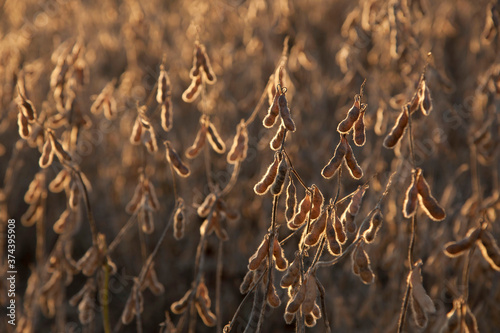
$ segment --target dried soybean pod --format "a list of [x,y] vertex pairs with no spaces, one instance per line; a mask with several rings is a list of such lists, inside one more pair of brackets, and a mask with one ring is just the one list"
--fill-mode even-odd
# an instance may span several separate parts
[[279,150],[283,142],[283,140],[286,128],[282,125],[284,124],[280,124],[279,128],[275,135],[271,141],[270,144],[270,148],[275,151]]
[[181,198],[178,199],[178,204],[177,209],[174,216],[174,237],[177,241],[178,240],[182,239],[184,235],[185,224],[184,209],[184,200]]
[[337,131],[340,133],[345,134],[349,132],[358,118],[360,114],[361,105],[360,104],[360,96],[358,93],[354,98],[354,102],[352,106],[348,111],[346,118],[338,124]]
[[422,265],[421,260],[415,264],[413,269],[409,276],[409,282],[411,286],[411,292],[414,299],[418,303],[425,313],[435,313],[436,309],[434,304],[432,300],[427,294],[422,284],[422,279],[420,269]]
[[279,110],[282,121],[282,123],[286,129],[292,132],[295,132],[296,128],[295,124],[291,117],[290,111],[288,107],[287,100],[284,93],[278,97]]
[[349,205],[346,210],[347,210],[350,215],[355,216],[356,216],[361,206],[362,200],[367,188],[366,186],[358,186],[357,190],[356,191],[353,195],[349,204]]
[[83,274],[87,276],[92,276],[96,270],[99,266],[99,264],[100,254],[98,249],[97,246],[91,246],[84,255],[77,263],[77,268],[82,271]]
[[282,271],[286,270],[288,267],[288,262],[285,256],[282,248],[279,242],[276,238],[274,238],[273,255],[275,259],[275,263],[276,267],[277,270]]
[[305,244],[309,246],[313,246],[317,244],[320,238],[320,237],[326,229],[326,227],[328,216],[328,210],[323,210],[325,211],[322,211],[319,217],[312,223],[311,228],[306,238],[305,239]]
[[150,207],[142,207],[139,212],[138,217],[139,225],[141,226],[141,230],[145,233],[147,234],[151,234],[154,230],[154,220],[153,213]]
[[372,243],[375,238],[378,231],[379,230],[383,220],[383,217],[380,209],[378,208],[374,214],[372,216],[370,220],[370,227],[363,233],[363,237],[366,243]]
[[337,215],[335,211],[332,211],[331,216],[331,220],[332,226],[335,232],[335,235],[337,242],[343,245],[346,242],[347,238],[345,229],[344,225],[341,221]]
[[279,165],[276,177],[270,189],[271,194],[276,195],[280,195],[282,191],[287,173],[288,169],[288,164],[287,166],[286,158],[282,157],[281,161]]
[[33,204],[37,202],[42,192],[41,185],[44,181],[44,177],[43,173],[38,172],[40,173],[37,173],[32,181],[29,185],[28,191],[26,192],[24,197],[24,201],[29,204]]
[[419,175],[417,185],[420,203],[422,207],[426,213],[432,220],[439,221],[443,220],[446,216],[444,209],[439,205],[437,201],[432,195],[429,186],[419,168],[418,169]]
[[404,204],[403,214],[405,218],[410,218],[415,214],[417,206],[418,200],[418,195],[417,182],[420,175],[421,170],[417,168],[413,170],[412,175],[412,181],[410,185],[407,190],[405,198]]
[[239,289],[241,294],[245,294],[248,293],[251,288],[254,284],[255,278],[255,272],[257,271],[249,270],[244,277]]
[[289,265],[287,270],[285,274],[283,276],[280,282],[280,287],[285,288],[289,287],[296,281],[300,274],[300,259],[298,251],[295,255],[295,258],[293,262]]
[[363,176],[363,172],[361,168],[358,164],[355,158],[351,147],[347,141],[346,144],[346,149],[345,160],[351,175],[354,179],[359,179]]
[[202,82],[202,80],[201,75],[197,75],[199,76],[194,77],[189,87],[183,92],[182,97],[183,101],[187,103],[191,103],[192,102],[197,98],[201,91],[200,87]]
[[488,230],[483,230],[480,232],[478,244],[482,254],[485,259],[495,271],[500,271],[500,249],[499,249],[496,241],[493,236]]
[[161,125],[163,129],[167,132],[171,130],[173,126],[173,114],[171,98],[170,95],[164,102],[161,106]]
[[206,303],[198,299],[195,302],[196,307],[199,315],[202,320],[206,326],[211,327],[215,326],[216,322],[216,318],[215,314],[212,313]]
[[306,294],[307,278],[306,278],[299,287],[298,291],[297,292],[294,296],[293,298],[290,298],[285,311],[289,313],[296,313],[299,309],[305,298]]
[[28,120],[22,112],[19,112],[18,115],[18,128],[19,134],[21,138],[26,139],[30,136],[30,130],[31,126],[28,124]]
[[80,189],[76,182],[74,180],[70,188],[70,194],[68,199],[69,205],[72,208],[70,209],[76,210],[80,201]]
[[46,168],[52,164],[53,160],[54,152],[53,147],[50,141],[50,139],[47,139],[44,144],[42,148],[42,152],[41,156],[39,160],[39,164],[41,168]]
[[66,169],[62,169],[56,176],[49,184],[49,190],[54,193],[58,193],[68,186],[71,180],[70,174],[69,173]]
[[407,126],[408,125],[409,117],[408,105],[405,105],[397,119],[395,124],[390,133],[386,137],[383,142],[383,146],[390,149],[394,148],[401,138],[402,137]]
[[415,324],[420,328],[422,328],[426,327],[428,322],[428,318],[427,314],[423,309],[421,305],[415,298],[413,294],[411,294],[410,297],[411,310]]
[[481,229],[479,228],[471,228],[468,232],[465,238],[458,241],[453,242],[449,242],[444,245],[444,250],[445,254],[449,257],[455,257],[459,256],[463,254],[474,245],[479,236]]
[[170,143],[169,141],[165,141],[166,149],[166,156],[167,160],[172,166],[178,175],[182,177],[186,177],[189,176],[190,172],[189,168],[183,163],[176,151],[172,148]]
[[295,317],[295,313],[285,312],[284,315],[284,319],[286,323],[287,324],[291,324],[293,321]]
[[418,91],[418,96],[420,104],[420,108],[422,112],[425,116],[428,116],[432,110],[432,101],[429,88],[428,87],[425,80],[423,80],[420,88]]
[[237,132],[233,141],[232,146],[227,156],[227,162],[230,164],[234,164],[239,161],[243,161],[247,156],[248,142],[248,133],[245,121],[244,119],[241,119],[237,127]]
[[207,119],[206,122],[208,126],[207,129],[208,139],[211,146],[217,153],[221,154],[225,152],[226,148],[224,141],[221,139],[214,125]]
[[365,130],[364,117],[366,107],[364,104],[363,107],[358,118],[354,124],[354,141],[357,146],[362,146],[365,144],[366,138]]
[[154,186],[152,182],[147,179],[144,182],[144,184],[145,190],[148,195],[147,199],[148,199],[147,203],[154,211],[158,211],[160,208],[160,204],[158,200]]
[[66,227],[69,223],[70,222],[72,217],[71,215],[72,211],[70,209],[66,209],[60,216],[58,220],[54,223],[53,228],[54,232],[58,234],[62,234],[66,231]]
[[269,286],[269,289],[267,290],[266,297],[267,302],[271,307],[275,308],[281,305],[281,301],[279,297],[276,292],[276,290],[274,286],[274,275],[275,274],[271,273],[271,278]]
[[275,154],[274,159],[275,160],[271,163],[266,172],[262,178],[254,187],[254,192],[259,195],[264,195],[275,180],[278,170],[280,159],[278,154]]
[[135,145],[139,145],[141,143],[141,139],[143,131],[143,127],[142,123],[139,118],[140,117],[137,117],[134,123],[130,138],[130,142]]
[[249,260],[248,269],[251,270],[256,270],[260,265],[264,259],[268,256],[269,250],[269,239],[268,235],[266,235],[263,240],[260,244],[257,250],[252,256]]
[[310,216],[311,220],[317,219],[320,214],[324,203],[324,197],[320,190],[319,189],[314,183],[312,186],[313,197],[312,198],[312,204],[310,212]]
[[197,133],[195,140],[192,146],[189,147],[186,151],[186,157],[190,158],[191,159],[197,156],[205,144],[206,140],[207,132],[207,127],[205,123],[201,118],[200,121],[200,128]]
[[150,267],[146,275],[146,277],[141,288],[141,291],[146,290],[144,289],[149,288],[153,294],[158,296],[164,292],[164,286],[158,280],[155,269],[154,268],[154,261],[150,266]]
[[286,220],[287,222],[291,222],[295,214],[296,206],[296,189],[291,175],[289,175],[289,183],[287,187],[286,196],[286,207],[285,214]]
[[304,300],[302,303],[302,309],[303,313],[307,314],[312,312],[314,308],[316,299],[317,297],[317,287],[316,280],[314,274],[316,273],[312,272],[306,280],[307,282],[306,287],[306,291],[305,295]]
[[288,228],[295,227],[295,229],[299,227],[305,222],[307,214],[308,214],[311,208],[311,195],[309,191],[307,191],[305,196],[299,205],[298,210],[293,219],[291,223],[288,224]]
[[368,267],[360,268],[359,275],[359,276],[363,283],[368,285],[373,283],[375,277],[373,272],[370,266],[366,266]]
[[321,173],[324,178],[329,179],[334,175],[341,165],[345,155],[347,151],[347,142],[344,136],[341,136],[341,139],[339,143],[336,147],[333,156],[325,167],[323,168]]
[[211,209],[214,204],[216,199],[216,195],[213,193],[209,193],[211,194],[207,195],[202,203],[197,209],[197,213],[199,217],[207,217]]
[[180,300],[173,303],[172,304],[170,308],[173,313],[176,314],[180,314],[184,312],[187,308],[188,302],[192,295],[192,289],[189,289]]
[[273,127],[280,112],[279,102],[279,98],[281,94],[278,88],[277,87],[274,97],[274,99],[268,110],[268,113],[264,119],[263,122],[264,127],[269,128]]
[[304,316],[304,322],[307,327],[314,327],[316,325],[317,321],[317,320],[312,313],[305,313]]
[[126,213],[132,214],[137,210],[141,202],[142,202],[144,190],[142,183],[139,183],[136,187],[132,198],[127,205],[125,209]]
[[[326,230],[326,235],[328,242],[328,249],[330,253],[334,256],[339,256],[342,252],[342,248],[338,241],[336,237],[336,233],[332,223],[327,223]],[[335,212],[330,213],[334,215],[335,215]]]
[[38,221],[41,216],[43,212],[43,208],[41,204],[38,202],[37,203],[31,204],[28,209],[21,217],[21,221],[22,225],[28,227],[33,225]]
[[160,73],[158,79],[158,85],[156,99],[158,103],[159,104],[163,104],[167,99],[170,95],[170,80],[168,75],[165,69],[163,64],[161,64],[160,67]]

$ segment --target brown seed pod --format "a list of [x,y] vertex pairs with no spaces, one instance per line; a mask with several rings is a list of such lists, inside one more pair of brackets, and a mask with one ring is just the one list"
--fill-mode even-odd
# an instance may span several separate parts
[[190,173],[190,171],[188,167],[183,163],[176,151],[172,148],[170,143],[169,141],[165,141],[166,149],[166,156],[167,160],[171,165],[178,175],[182,177],[188,177]]
[[343,245],[346,242],[347,238],[344,224],[341,221],[335,212],[333,210],[330,216],[331,218],[331,223],[334,230],[336,239],[339,243]]
[[138,145],[141,143],[141,139],[143,131],[143,127],[142,123],[139,118],[140,117],[137,117],[134,123],[130,138],[130,142],[134,145]]
[[221,219],[224,217],[220,214],[219,210],[215,210],[212,215],[211,220],[212,228],[215,232],[217,237],[221,240],[226,242],[229,238],[229,237],[226,231],[221,225]]
[[346,209],[342,215],[341,217],[341,221],[344,226],[346,231],[351,234],[355,233],[357,228],[357,226],[354,220],[356,218],[348,212],[348,209]]
[[299,204],[298,210],[294,217],[292,221],[288,223],[288,227],[293,230],[297,229],[298,228],[305,222],[307,215],[309,212],[311,208],[311,192],[307,191],[305,196]]
[[347,142],[346,146],[347,148],[345,156],[345,160],[351,175],[354,179],[359,179],[363,176],[363,172],[361,168],[358,164],[353,153],[351,146]]
[[383,216],[380,209],[377,209],[375,213],[372,216],[370,220],[370,225],[368,229],[363,233],[363,237],[366,243],[372,243],[375,238],[378,231],[379,230],[383,220]]
[[281,93],[278,88],[276,88],[276,92],[274,96],[274,99],[268,110],[268,113],[264,119],[263,122],[264,127],[269,128],[273,127],[279,114],[280,114],[279,99]]
[[24,139],[28,139],[30,135],[31,130],[31,126],[28,124],[28,120],[23,113],[24,112],[19,112],[18,115],[18,130],[20,137]]
[[192,289],[189,289],[180,300],[173,303],[172,304],[170,308],[173,313],[176,314],[180,314],[184,312],[187,308],[190,299],[192,295]]
[[289,175],[289,183],[287,187],[286,196],[286,207],[285,214],[286,220],[287,222],[291,222],[295,214],[296,206],[296,189],[291,175]]
[[158,150],[155,132],[154,133],[154,128],[151,126],[143,133],[142,140],[146,147],[148,151],[148,152],[152,154]]
[[263,195],[267,192],[269,188],[273,183],[276,177],[278,171],[278,167],[280,163],[280,158],[278,154],[275,154],[274,159],[275,160],[271,163],[266,172],[259,182],[254,186],[254,192],[259,195]]
[[496,241],[493,236],[488,230],[483,230],[480,232],[478,244],[482,254],[484,258],[490,265],[495,271],[500,271],[500,249],[499,249]]
[[249,270],[244,277],[244,278],[241,284],[240,285],[240,289],[239,289],[241,294],[245,294],[248,293],[248,292],[254,284],[255,276],[255,272],[257,271]]
[[30,122],[34,122],[37,117],[37,113],[31,101],[29,100],[22,94],[20,89],[18,89],[19,95],[16,101],[18,105],[19,111],[23,113],[24,117]]
[[356,216],[361,206],[362,200],[367,188],[366,186],[359,186],[356,191],[353,195],[349,204],[349,205],[346,210],[347,210],[350,215],[355,216]]
[[360,268],[359,275],[360,278],[363,283],[368,285],[373,283],[375,278],[375,276],[370,266],[368,266],[364,268]]
[[216,195],[214,193],[210,193],[204,200],[201,205],[197,208],[197,212],[198,216],[203,217],[207,217],[214,204],[216,199]]
[[421,305],[415,298],[413,294],[411,294],[410,297],[411,310],[415,324],[420,328],[424,328],[427,326],[428,320],[428,316],[426,312],[423,309]]
[[360,104],[360,95],[357,94],[354,98],[354,102],[352,106],[348,111],[346,118],[338,124],[337,131],[344,134],[348,133],[351,129],[358,118],[360,114],[361,105]]
[[417,181],[420,176],[421,170],[417,168],[413,170],[412,175],[412,181],[410,185],[407,190],[405,198],[404,205],[403,214],[405,218],[410,218],[415,214],[417,206],[418,200],[418,196]]
[[276,195],[280,195],[282,191],[286,177],[288,170],[288,166],[285,158],[283,156],[279,165],[276,177],[272,185],[271,184],[270,190],[271,194]]
[[408,105],[405,105],[397,119],[395,124],[390,133],[386,137],[383,142],[383,146],[390,149],[394,148],[399,141],[403,135],[406,128],[408,124],[409,118],[409,114]]
[[61,170],[51,182],[50,182],[48,187],[50,191],[54,193],[58,193],[67,188],[71,180],[71,177],[69,173],[66,169],[61,169]]
[[258,268],[264,259],[268,256],[269,250],[269,239],[268,235],[266,235],[260,244],[257,250],[252,256],[249,260],[248,269],[250,270],[254,270],[258,269]]
[[436,309],[434,304],[432,300],[427,294],[422,284],[422,279],[420,269],[422,265],[422,261],[418,261],[415,265],[410,274],[408,278],[411,286],[411,293],[413,298],[419,305],[426,314],[431,313],[435,313]]
[[73,214],[72,216],[73,211],[69,209],[66,209],[60,216],[58,220],[54,223],[53,228],[53,229],[56,234],[62,234],[66,231],[66,227],[70,224],[74,217]]
[[92,297],[87,293],[83,296],[83,297],[82,301],[78,304],[78,313],[80,323],[84,325],[88,324],[93,320],[94,316],[94,309],[96,306]]
[[[327,223],[326,230],[326,235],[328,242],[328,249],[330,253],[334,256],[339,256],[342,252],[342,248],[337,239],[335,230],[332,223]],[[335,215],[335,211],[330,214]]]
[[149,268],[143,283],[141,287],[141,291],[146,290],[144,289],[149,288],[153,294],[158,296],[159,295],[164,293],[164,286],[158,280],[155,269],[154,268],[154,263],[152,263]]
[[421,84],[420,88],[418,91],[418,96],[419,100],[420,108],[422,112],[425,116],[428,116],[432,110],[432,100],[430,95],[430,91],[427,85],[425,80],[423,80]]
[[282,248],[279,242],[275,237],[274,239],[273,252],[273,256],[275,259],[275,263],[276,267],[279,271],[283,271],[287,269],[288,265],[288,262],[285,256]]
[[326,226],[328,218],[328,210],[323,210],[320,215],[312,224],[309,232],[306,238],[305,239],[304,243],[309,246],[313,246],[317,244],[319,240],[321,235],[323,234],[326,229]]
[[317,320],[312,313],[306,313],[304,316],[304,322],[307,327],[314,327],[316,325],[317,321]]
[[416,171],[420,173],[417,184],[418,191],[420,204],[426,213],[432,220],[439,221],[443,220],[446,216],[444,209],[440,206],[435,198],[431,194],[429,186],[421,172],[421,168],[420,171]]
[[290,298],[285,311],[292,314],[296,313],[299,309],[305,298],[306,294],[306,292],[307,278],[306,278],[299,287],[297,292],[294,296],[293,298]]
[[207,130],[207,134],[208,140],[211,146],[217,153],[221,154],[225,152],[226,148],[224,141],[221,139],[214,125],[208,120],[206,120],[207,126],[208,124]]
[[163,104],[171,94],[170,89],[170,80],[168,74],[165,69],[163,64],[161,65],[160,66],[160,73],[158,79],[158,86],[156,98],[158,104]]
[[197,133],[194,143],[186,150],[186,157],[190,158],[191,159],[196,157],[201,151],[204,145],[205,145],[207,133],[207,126],[204,120],[200,119],[200,128]]
[[148,195],[147,200],[148,198],[147,202],[148,206],[152,208],[152,210],[157,211],[160,209],[160,204],[157,197],[155,189],[153,184],[149,179],[145,179],[144,182],[145,191]]
[[286,323],[287,324],[291,324],[295,318],[295,313],[293,313],[285,312],[284,315],[284,319]]
[[287,270],[285,274],[283,276],[280,282],[280,287],[285,288],[292,286],[295,281],[299,278],[300,274],[300,259],[298,251],[295,255],[295,258],[293,262],[289,265]]
[[99,266],[101,257],[97,246],[93,245],[93,246],[89,248],[82,258],[77,262],[77,268],[82,271],[83,274],[87,276],[92,276],[95,272]]
[[163,129],[167,132],[171,130],[173,126],[173,113],[172,106],[171,97],[167,97],[167,98],[161,106],[161,125]]
[[347,142],[345,136],[341,136],[341,139],[339,143],[336,147],[333,156],[325,167],[323,168],[321,173],[324,178],[329,179],[334,175],[341,165],[347,151]]
[[284,124],[280,124],[278,130],[273,138],[270,143],[270,148],[275,151],[279,150],[282,144],[286,129],[283,125]]
[[355,144],[358,146],[362,146],[364,145],[366,140],[365,128],[364,119],[365,109],[364,107],[361,111],[359,116],[357,120],[355,121],[354,126],[354,136],[353,134]]
[[444,245],[444,250],[445,254],[449,257],[455,257],[459,256],[463,254],[474,245],[479,236],[481,229],[479,228],[471,228],[467,233],[466,237],[458,241],[453,242],[449,242]]
[[352,257],[353,265],[357,266],[360,270],[369,266],[370,265],[370,261],[368,256],[361,244],[354,251],[353,250]]
[[45,181],[44,177],[45,178],[43,173],[40,172],[36,174],[34,178],[30,184],[28,189],[26,193],[25,192],[24,201],[28,204],[32,204],[37,203],[42,193],[42,185]]
[[288,130],[294,133],[296,129],[295,124],[291,117],[290,111],[288,107],[286,98],[284,94],[281,94],[278,98],[278,100],[279,110],[283,126]]
[[22,225],[27,227],[32,226],[39,220],[43,213],[43,208],[39,201],[35,203],[30,205],[28,209],[21,217],[21,221]]
[[313,197],[312,198],[312,204],[310,212],[310,216],[311,220],[317,219],[320,214],[323,207],[324,201],[324,197],[320,190],[319,189],[314,183],[312,186]]
[[136,187],[132,198],[127,205],[125,209],[126,213],[132,214],[138,210],[139,206],[143,200],[144,190],[143,184],[140,182]]
[[281,301],[278,295],[277,296],[276,290],[274,286],[274,275],[275,274],[271,273],[271,279],[269,284],[269,288],[267,289],[266,296],[266,300],[269,305],[274,308],[279,307],[281,303]]
[[215,326],[216,322],[216,316],[210,311],[210,307],[211,303],[206,286],[202,281],[198,286],[195,302],[196,307],[199,315],[205,325],[211,327]]
[[142,314],[143,308],[143,299],[142,294],[139,290],[138,283],[136,282],[133,287],[129,297],[127,300],[124,310],[121,317],[122,324],[129,324],[133,319],[136,313],[138,307]]
[[68,201],[69,203],[70,208],[74,210],[77,210],[80,199],[81,198],[80,189],[76,181],[73,181],[73,182],[70,188],[70,193]]
[[183,101],[187,103],[191,103],[192,102],[198,97],[201,92],[202,89],[200,89],[202,81],[202,76],[200,75],[198,76],[193,78],[191,83],[189,87],[183,92],[182,97]]
[[312,272],[307,279],[305,283],[307,282],[305,296],[301,306],[302,306],[302,310],[304,314],[311,314],[314,308],[318,290],[317,291],[317,286],[315,277],[314,276]]
[[174,217],[174,237],[177,241],[178,240],[182,239],[184,235],[185,225],[184,200],[181,198],[179,198],[177,208]]
[[44,144],[42,148],[42,152],[41,156],[39,160],[39,164],[41,168],[46,168],[50,166],[52,164],[54,155],[54,150],[52,145],[49,139],[47,139]]
[[246,158],[247,154],[248,146],[248,133],[245,121],[244,119],[241,119],[237,127],[237,132],[233,141],[232,146],[227,156],[227,162],[230,164],[234,164],[237,162],[242,161]]

